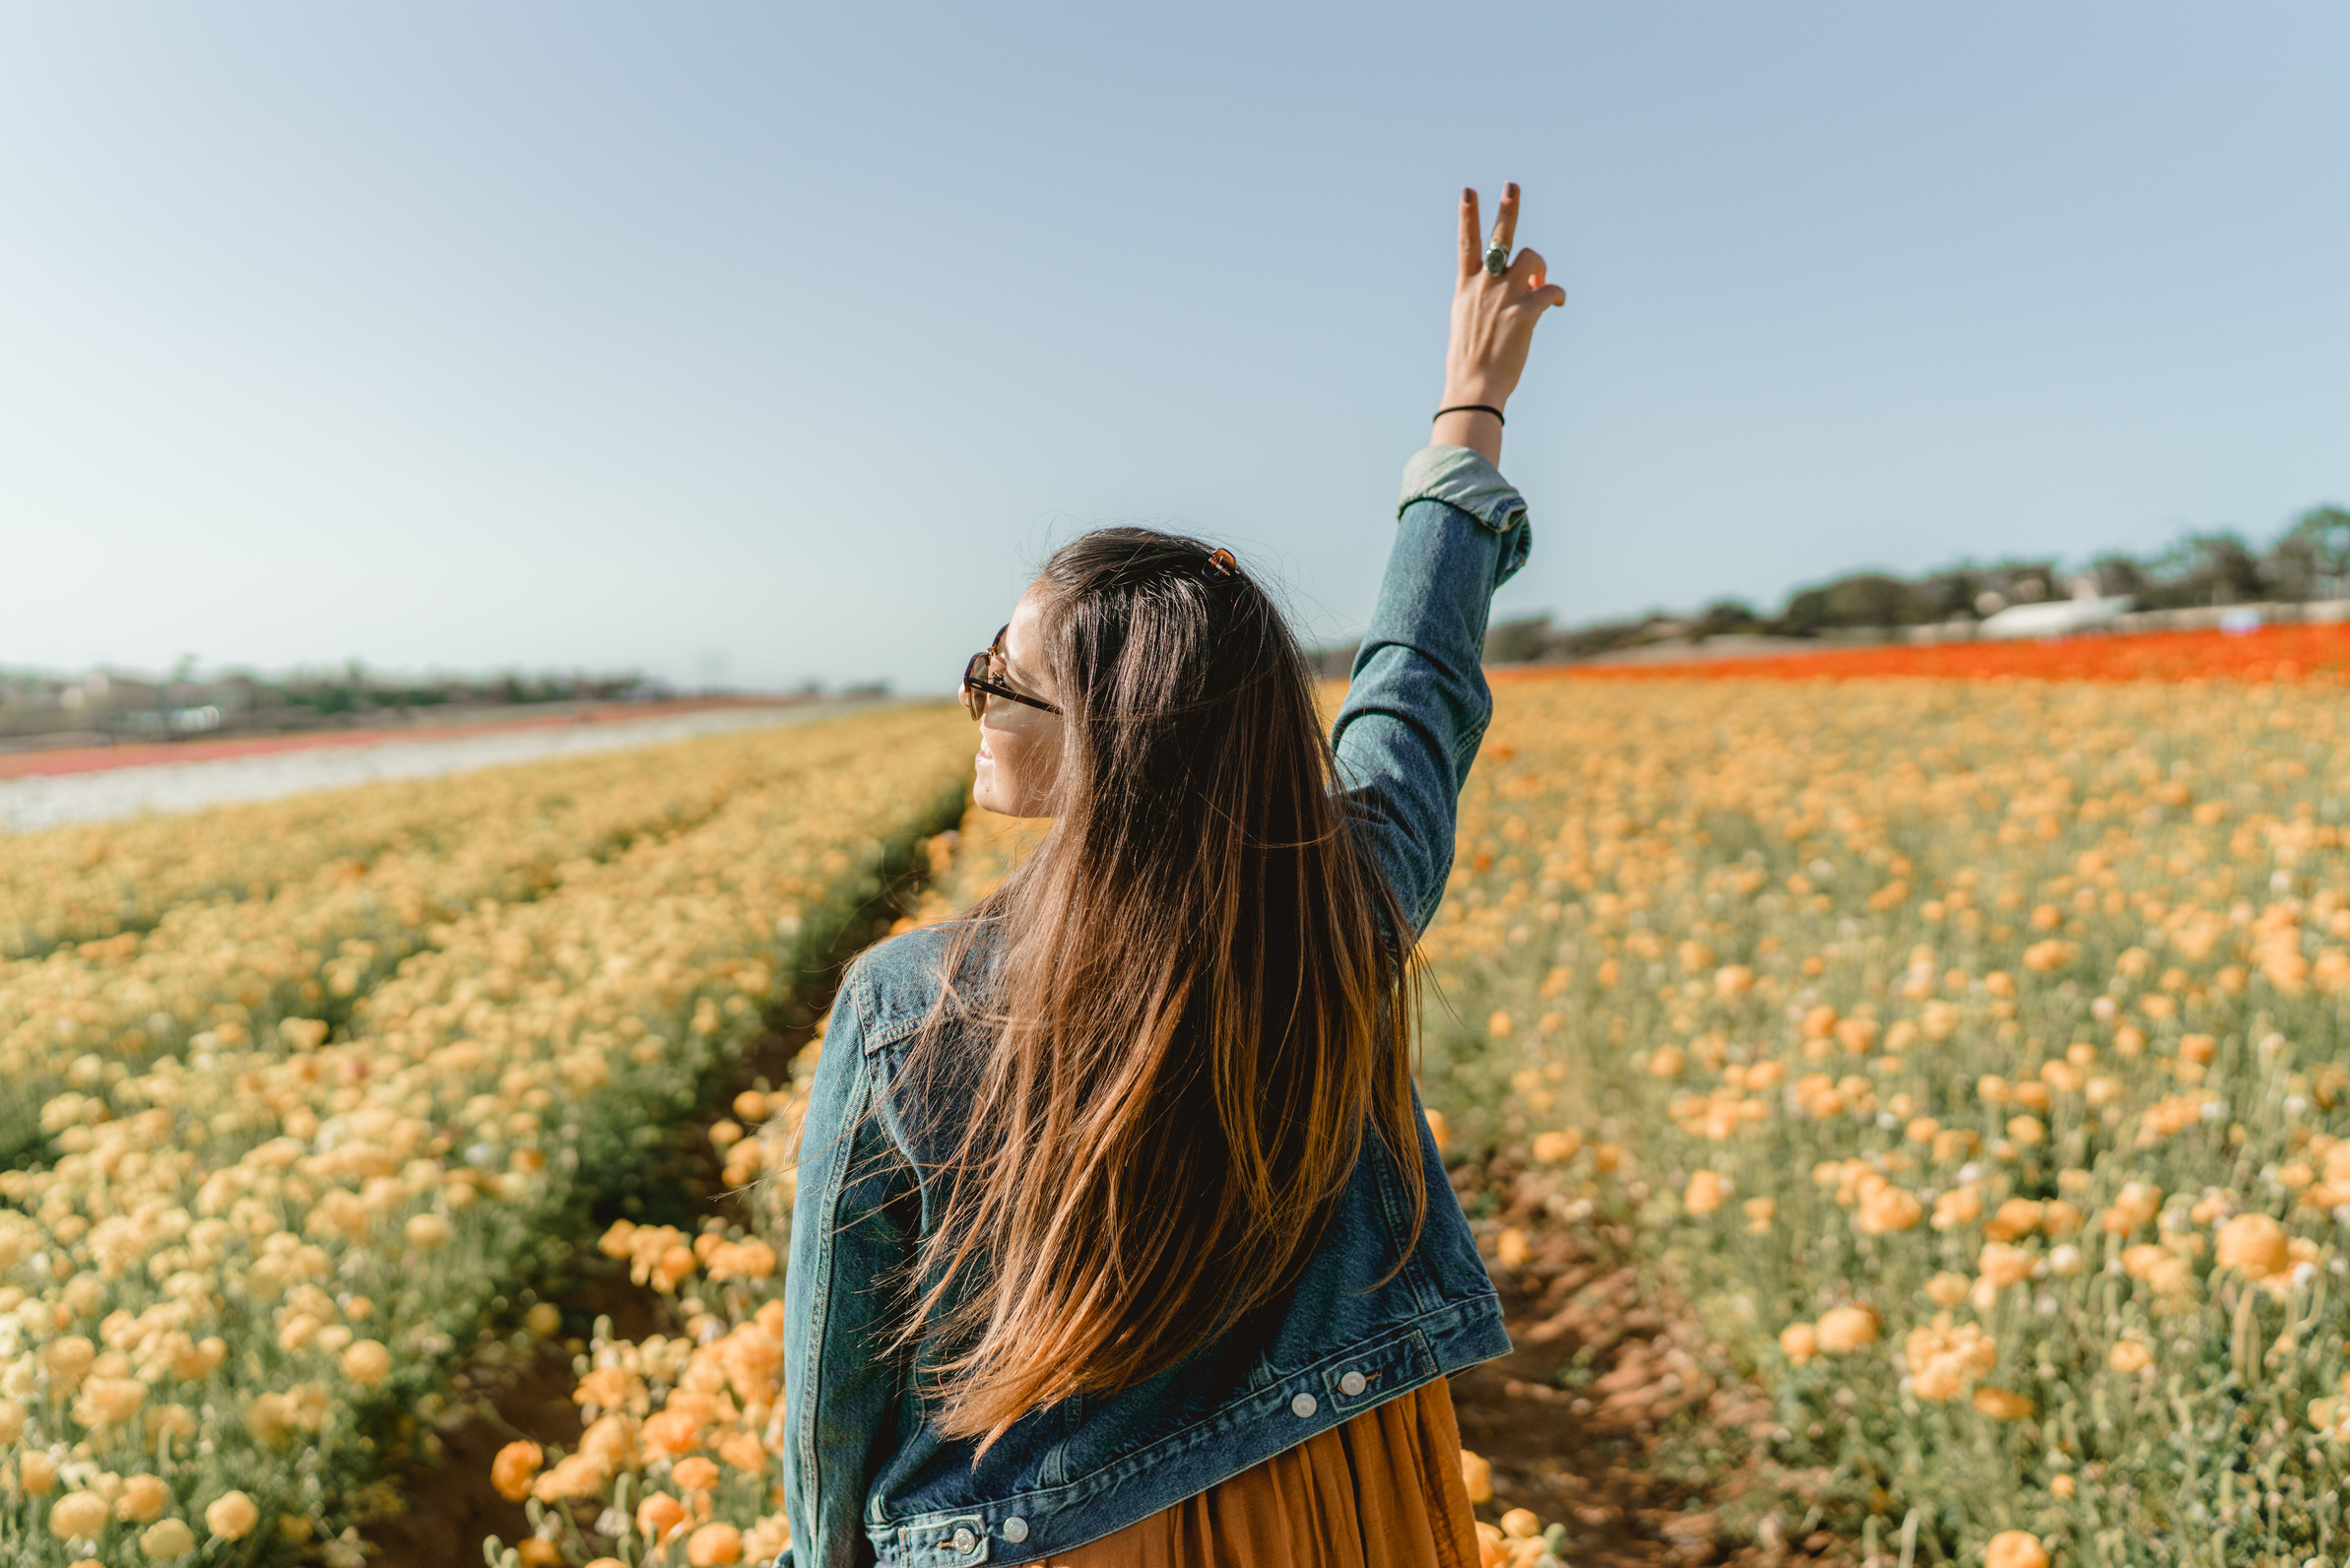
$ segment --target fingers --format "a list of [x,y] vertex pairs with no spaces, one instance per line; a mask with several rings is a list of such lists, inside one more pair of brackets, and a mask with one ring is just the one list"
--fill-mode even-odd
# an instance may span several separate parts
[[1552,284],[1536,288],[1527,296],[1529,300],[1545,309],[1564,305],[1567,298],[1566,291],[1562,287]]
[[1459,224],[1460,270],[1465,279],[1481,268],[1481,250],[1478,200],[1475,189],[1465,187],[1462,194]]
[[1538,252],[1530,247],[1519,252],[1512,261],[1507,275],[1523,289],[1539,289],[1546,282],[1546,264]]
[[1515,182],[1507,182],[1498,209],[1491,243],[1502,248],[1506,254],[1513,244],[1519,210],[1520,191]]

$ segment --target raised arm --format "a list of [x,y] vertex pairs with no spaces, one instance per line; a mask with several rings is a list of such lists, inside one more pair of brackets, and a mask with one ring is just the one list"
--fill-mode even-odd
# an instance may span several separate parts
[[[1430,445],[1405,464],[1398,526],[1377,604],[1351,670],[1351,686],[1333,727],[1341,786],[1416,933],[1433,917],[1451,868],[1458,798],[1490,716],[1492,702],[1479,666],[1491,595],[1523,564],[1532,542],[1525,501],[1498,472],[1503,412],[1524,368],[1534,325],[1545,310],[1564,301],[1564,292],[1546,281],[1541,257],[1523,250],[1499,272],[1487,271],[1474,190],[1463,192],[1459,262],[1443,399]],[[1514,237],[1519,192],[1507,186],[1491,241],[1505,256]]]

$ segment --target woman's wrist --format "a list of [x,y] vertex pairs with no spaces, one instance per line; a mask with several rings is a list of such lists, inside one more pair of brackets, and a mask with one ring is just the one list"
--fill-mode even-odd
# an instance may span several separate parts
[[1477,396],[1449,389],[1439,406],[1447,411],[1434,418],[1429,444],[1468,447],[1498,467],[1502,443],[1503,422],[1499,414],[1503,396]]
[[1438,407],[1481,404],[1505,410],[1515,384],[1505,384],[1489,376],[1448,374],[1444,379],[1444,389]]

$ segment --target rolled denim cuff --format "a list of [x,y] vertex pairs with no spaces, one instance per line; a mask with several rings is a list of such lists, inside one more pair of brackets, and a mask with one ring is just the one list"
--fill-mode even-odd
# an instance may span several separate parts
[[1505,533],[1527,519],[1527,502],[1490,462],[1469,447],[1431,445],[1415,453],[1404,466],[1398,517],[1416,500],[1435,499],[1463,510],[1491,532]]

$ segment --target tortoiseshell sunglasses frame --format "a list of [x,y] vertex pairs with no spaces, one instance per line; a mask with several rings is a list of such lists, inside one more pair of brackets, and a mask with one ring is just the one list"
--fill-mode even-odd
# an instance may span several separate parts
[[966,665],[958,694],[965,709],[976,722],[984,716],[986,696],[997,696],[1058,715],[1064,711],[1051,702],[1019,692],[992,678],[990,673],[994,660],[1002,654],[1003,642],[1009,628],[1008,624],[1000,630],[989,647],[971,656]]

